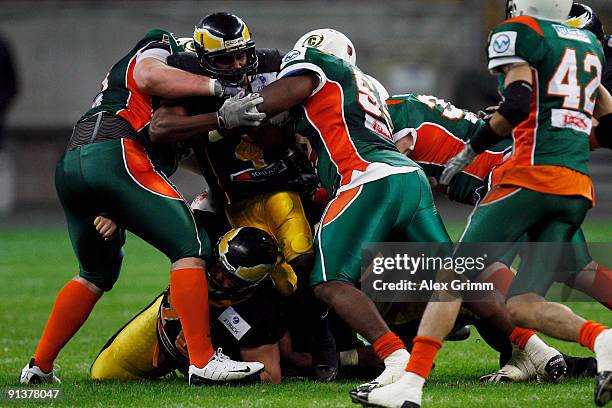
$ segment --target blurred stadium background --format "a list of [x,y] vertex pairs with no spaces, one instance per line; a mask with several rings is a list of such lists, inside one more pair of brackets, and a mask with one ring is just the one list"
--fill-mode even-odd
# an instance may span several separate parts
[[[275,47],[287,52],[298,37],[313,28],[333,27],[347,34],[356,45],[358,65],[366,72],[380,79],[391,93],[417,92],[435,95],[454,102],[457,106],[476,110],[492,104],[496,97],[496,81],[486,72],[484,50],[488,31],[503,18],[504,0],[404,0],[364,1],[357,0],[317,1],[109,1],[23,1],[3,0],[0,13],[0,33],[11,46],[20,91],[7,113],[4,146],[0,161],[0,225],[59,224],[64,220],[55,193],[53,178],[55,162],[65,147],[74,123],[88,108],[109,68],[150,28],[165,28],[180,37],[191,36],[194,24],[210,12],[227,10],[240,15],[248,24],[258,47]],[[592,171],[597,189],[598,204],[588,217],[612,219],[612,186],[606,165],[612,158],[611,152],[593,153]],[[188,200],[202,189],[202,180],[180,171],[173,179]],[[605,25],[612,33],[612,2],[608,0],[584,0],[597,10]],[[444,217],[464,218],[470,208],[441,204]]]

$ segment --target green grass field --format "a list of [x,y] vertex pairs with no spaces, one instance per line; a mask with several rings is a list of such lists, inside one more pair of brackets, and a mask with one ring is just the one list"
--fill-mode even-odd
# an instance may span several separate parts
[[[57,362],[61,369],[58,374],[62,380],[63,400],[54,405],[120,407],[128,406],[283,407],[329,407],[352,406],[347,393],[359,380],[344,380],[330,384],[320,384],[298,379],[290,379],[277,386],[261,385],[238,387],[223,386],[190,388],[180,376],[151,382],[94,384],[88,378],[89,367],[101,347],[116,330],[152,299],[168,282],[168,263],[163,256],[134,236],[129,235],[123,272],[114,290],[104,296],[83,328],[61,353]],[[0,387],[18,386],[18,373],[32,355],[57,292],[76,272],[76,264],[65,229],[32,229],[0,229],[0,323]],[[447,343],[440,353],[424,399],[425,406],[466,407],[579,407],[592,405],[593,380],[567,380],[557,385],[544,384],[482,385],[478,383],[478,376],[497,369],[497,356],[474,332],[467,342]],[[612,325],[612,318],[608,310],[597,304],[585,302],[571,306],[585,316]],[[586,226],[587,237],[594,242],[609,242],[612,237],[612,224],[591,222]],[[549,340],[551,344],[570,354],[589,355],[587,351],[576,345]],[[456,224],[450,231],[456,236],[460,226]],[[9,404],[0,400],[0,407]],[[15,405],[42,405],[20,403]]]

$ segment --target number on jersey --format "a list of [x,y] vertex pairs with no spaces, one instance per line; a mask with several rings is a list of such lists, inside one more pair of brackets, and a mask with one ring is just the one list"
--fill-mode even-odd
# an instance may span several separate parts
[[357,86],[359,103],[365,112],[365,126],[369,129],[392,142],[392,130],[391,119],[385,104],[380,98],[375,87],[366,75],[354,67],[353,71]]
[[[579,110],[582,100],[583,91],[578,81],[578,61],[575,49],[567,48],[563,57],[548,85],[547,91],[549,95],[563,97],[563,108],[575,110]],[[600,84],[602,69],[602,65],[598,57],[592,53],[587,53],[582,63],[583,72],[594,75],[593,79],[584,87],[584,99],[583,108],[585,112],[592,115],[594,110],[596,99],[595,94]]]

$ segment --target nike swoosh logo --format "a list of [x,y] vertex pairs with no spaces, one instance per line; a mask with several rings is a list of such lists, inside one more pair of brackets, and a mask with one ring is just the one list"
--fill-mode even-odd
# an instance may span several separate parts
[[228,372],[239,373],[247,373],[251,372],[251,371],[250,367],[245,367],[247,368],[239,370],[234,370]]

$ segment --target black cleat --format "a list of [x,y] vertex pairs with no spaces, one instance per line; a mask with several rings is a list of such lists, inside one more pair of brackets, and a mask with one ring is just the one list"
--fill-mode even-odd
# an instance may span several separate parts
[[595,358],[591,357],[575,357],[567,355],[561,353],[566,363],[567,367],[567,377],[574,378],[586,377],[590,378],[594,378],[597,374],[597,362]]
[[374,406],[368,402],[368,398],[369,392],[370,391],[362,390],[358,388],[353,390],[349,391],[349,395],[351,398],[352,402],[357,404],[361,404],[365,406]]
[[470,337],[471,333],[470,327],[467,324],[466,326],[460,327],[452,332],[446,337],[446,341],[452,341],[454,342],[467,340]]
[[326,382],[330,382],[334,381],[337,377],[338,373],[338,368],[331,365],[320,364],[315,367],[315,376],[317,381]]
[[612,398],[612,371],[604,371],[597,374],[596,380],[596,384],[594,394],[594,401],[597,406],[603,406],[607,404]]
[[546,374],[546,380],[555,383],[560,381],[567,373],[567,365],[562,355],[560,354],[555,356],[548,360],[544,369]]

